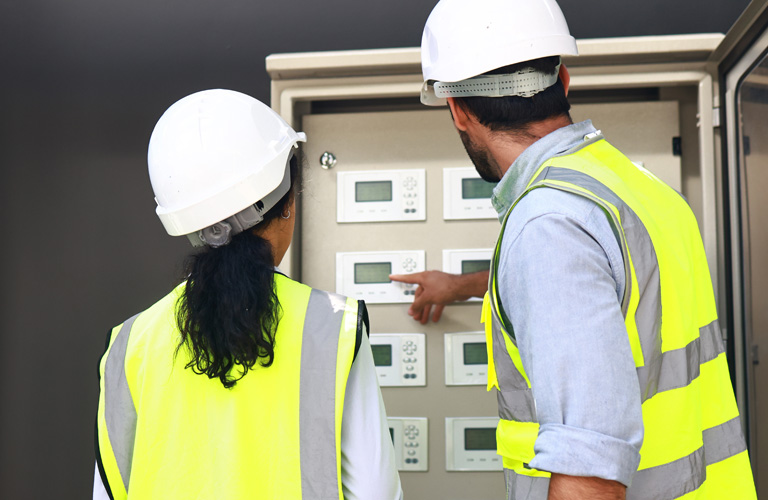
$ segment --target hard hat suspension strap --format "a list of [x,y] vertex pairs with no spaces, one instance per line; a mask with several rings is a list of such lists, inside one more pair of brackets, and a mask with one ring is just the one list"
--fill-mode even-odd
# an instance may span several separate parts
[[482,75],[457,82],[434,82],[434,95],[439,98],[454,97],[499,97],[510,96],[531,97],[555,84],[558,80],[560,64],[557,65],[554,74],[547,74],[531,68],[526,68],[515,73],[494,75]]

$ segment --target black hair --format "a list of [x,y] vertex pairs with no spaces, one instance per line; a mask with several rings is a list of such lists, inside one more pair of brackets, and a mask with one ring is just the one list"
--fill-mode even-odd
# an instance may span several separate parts
[[[188,258],[185,265],[186,282],[184,292],[177,303],[176,321],[181,337],[176,353],[185,345],[192,359],[185,365],[197,374],[219,379],[225,388],[231,388],[258,362],[268,368],[274,361],[275,336],[282,311],[274,286],[274,267],[272,245],[250,228],[234,236],[229,244],[217,248],[207,247]],[[260,225],[267,225],[286,211],[293,200],[299,185],[299,160],[295,155],[290,161],[291,189],[265,215]]]
[[[565,116],[570,120],[570,104],[567,99],[563,83],[559,78],[555,84],[531,97],[510,96],[500,97],[469,97],[455,98],[456,104],[476,117],[481,124],[494,131],[525,132],[530,124],[554,117]],[[560,61],[558,55],[507,66],[491,71],[485,74],[508,74],[529,68],[551,75],[556,72]]]

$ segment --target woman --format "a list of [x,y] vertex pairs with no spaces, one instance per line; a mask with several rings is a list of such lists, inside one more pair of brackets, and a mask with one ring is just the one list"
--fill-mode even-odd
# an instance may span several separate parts
[[170,235],[186,235],[194,246],[205,247],[188,261],[187,280],[150,308],[113,329],[100,365],[100,396],[97,423],[97,466],[93,498],[134,499],[400,499],[402,495],[366,328],[365,304],[307,287],[286,277],[276,268],[291,242],[296,214],[295,198],[299,171],[295,150],[305,135],[296,133],[271,109],[249,96],[224,89],[194,93],[171,106],[158,122],[150,140],[148,162],[159,217]]

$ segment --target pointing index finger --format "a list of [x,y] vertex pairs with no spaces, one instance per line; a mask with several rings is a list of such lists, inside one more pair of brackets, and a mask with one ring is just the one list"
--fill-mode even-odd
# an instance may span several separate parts
[[420,284],[420,273],[415,273],[413,274],[395,274],[389,275],[389,279],[393,281],[402,282],[412,284]]

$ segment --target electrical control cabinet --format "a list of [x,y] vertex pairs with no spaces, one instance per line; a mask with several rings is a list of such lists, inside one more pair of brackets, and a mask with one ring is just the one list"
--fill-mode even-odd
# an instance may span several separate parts
[[387,387],[426,386],[426,348],[425,335],[421,333],[404,334],[400,333],[378,334],[370,334],[370,341],[380,386]]
[[[480,321],[481,304],[478,299],[446,306],[438,323],[416,321],[407,312],[417,292],[416,285],[390,283],[387,276],[436,269],[456,274],[488,269],[501,224],[490,200],[493,187],[478,177],[445,108],[425,107],[418,102],[422,83],[418,49],[389,50],[269,56],[267,66],[273,78],[273,106],[292,126],[307,133],[309,141],[301,146],[306,159],[295,241],[281,267],[302,282],[367,301],[371,325],[371,343],[388,415],[418,415],[420,419],[390,418],[405,496],[412,498],[491,500],[504,497],[504,479],[493,439],[497,411],[496,394],[487,391],[487,351]],[[722,276],[719,266],[717,178],[713,140],[718,122],[713,107],[715,81],[707,68],[707,58],[723,39],[720,34],[677,37],[579,41],[580,58],[564,58],[571,74],[570,95],[573,122],[589,119],[623,154],[686,196],[698,220],[716,287]],[[423,339],[411,355],[401,349],[409,336]],[[402,422],[410,420],[420,431],[407,437]],[[418,462],[406,462],[409,449],[419,449]],[[418,447],[403,445],[420,439]]]

